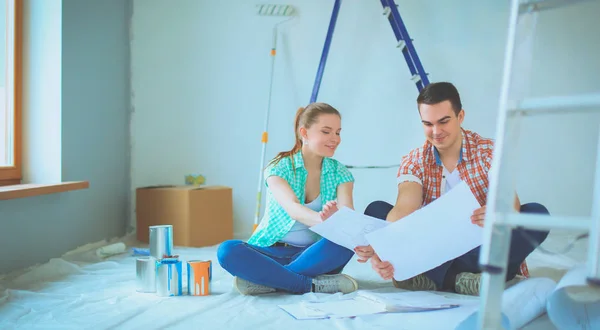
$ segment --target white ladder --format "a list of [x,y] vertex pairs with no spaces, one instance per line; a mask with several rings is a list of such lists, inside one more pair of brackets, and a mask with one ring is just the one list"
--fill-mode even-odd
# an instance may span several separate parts
[[507,44],[505,56],[503,78],[496,132],[496,143],[490,179],[483,243],[481,247],[480,263],[482,267],[482,280],[480,294],[480,307],[478,315],[478,329],[502,329],[501,320],[502,297],[505,287],[505,280],[512,229],[518,227],[542,230],[563,229],[589,231],[589,245],[587,265],[587,278],[590,285],[600,286],[600,136],[598,140],[598,147],[592,204],[591,217],[586,217],[522,214],[515,212],[513,207],[516,182],[517,165],[515,152],[518,148],[518,136],[521,118],[526,115],[544,115],[569,112],[574,113],[596,110],[600,110],[600,92],[591,94],[530,99],[526,99],[520,93],[527,89],[519,86],[528,82],[527,70],[531,62],[531,38],[534,34],[534,29],[526,30],[530,24],[534,26],[538,13],[543,10],[555,10],[570,4],[596,0],[511,0],[510,18]]

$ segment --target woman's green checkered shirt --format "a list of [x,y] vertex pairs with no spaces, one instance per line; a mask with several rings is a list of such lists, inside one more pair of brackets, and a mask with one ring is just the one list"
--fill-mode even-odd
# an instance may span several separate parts
[[[271,176],[278,176],[286,180],[296,195],[300,203],[304,205],[305,197],[305,186],[308,173],[304,166],[304,163],[301,151],[293,155],[293,163],[291,157],[282,158],[276,165],[270,164],[264,171],[265,183],[267,190],[266,211],[259,226],[247,242],[250,244],[263,247],[270,246],[277,242],[285,236],[293,225],[295,220],[291,218],[285,210],[278,203],[273,196],[266,183],[267,178]],[[329,201],[337,199],[337,187],[346,182],[354,182],[354,178],[350,171],[342,164],[338,161],[331,158],[323,158],[320,185],[320,192],[323,205]]]

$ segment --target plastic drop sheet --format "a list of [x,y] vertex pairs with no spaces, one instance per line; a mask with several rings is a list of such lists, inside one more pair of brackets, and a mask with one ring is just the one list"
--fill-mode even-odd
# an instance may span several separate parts
[[[478,297],[447,294],[463,302],[460,308],[433,312],[369,315],[352,318],[313,320],[296,320],[277,305],[296,303],[307,300],[334,300],[347,298],[351,295],[309,293],[302,295],[277,293],[263,296],[241,296],[232,286],[232,276],[221,268],[216,259],[216,246],[201,248],[174,248],[183,261],[195,259],[213,259],[212,295],[203,297],[191,296],[160,297],[152,293],[138,293],[135,289],[135,257],[130,254],[131,247],[148,247],[128,237],[121,239],[88,244],[44,264],[0,276],[0,329],[196,329],[420,329],[454,329],[478,309]],[[586,259],[586,241],[581,241],[568,254],[548,255],[536,251],[527,259],[532,277],[541,277],[558,282],[567,271]],[[344,271],[358,280],[360,290],[372,290],[382,292],[398,290],[389,282],[381,280],[371,269],[369,264],[360,264],[353,258]],[[541,313],[532,305],[533,316],[531,320],[518,316],[525,329],[555,329],[543,308]],[[126,253],[103,259],[95,255],[96,248],[122,240],[129,247]],[[570,236],[550,236],[543,246],[550,250],[558,250],[565,246]]]

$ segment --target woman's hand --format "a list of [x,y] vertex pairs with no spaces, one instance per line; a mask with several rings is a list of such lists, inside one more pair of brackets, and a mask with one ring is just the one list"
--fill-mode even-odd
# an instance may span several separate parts
[[338,211],[337,201],[329,201],[324,205],[322,209],[319,213],[320,216],[322,221],[324,221],[327,219],[336,212]]
[[354,252],[359,256],[358,262],[363,263],[367,262],[374,254],[374,252],[373,248],[369,245],[367,246],[358,246],[354,248]]

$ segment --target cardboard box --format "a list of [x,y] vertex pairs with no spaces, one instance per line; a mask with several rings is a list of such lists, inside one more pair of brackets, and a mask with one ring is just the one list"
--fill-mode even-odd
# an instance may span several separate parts
[[183,246],[198,247],[214,245],[226,240],[233,238],[233,219],[232,188],[221,186],[156,186],[152,187],[144,187],[136,189],[136,222],[137,239],[142,242],[149,243],[149,226],[156,225],[173,225],[173,240],[175,246]]

